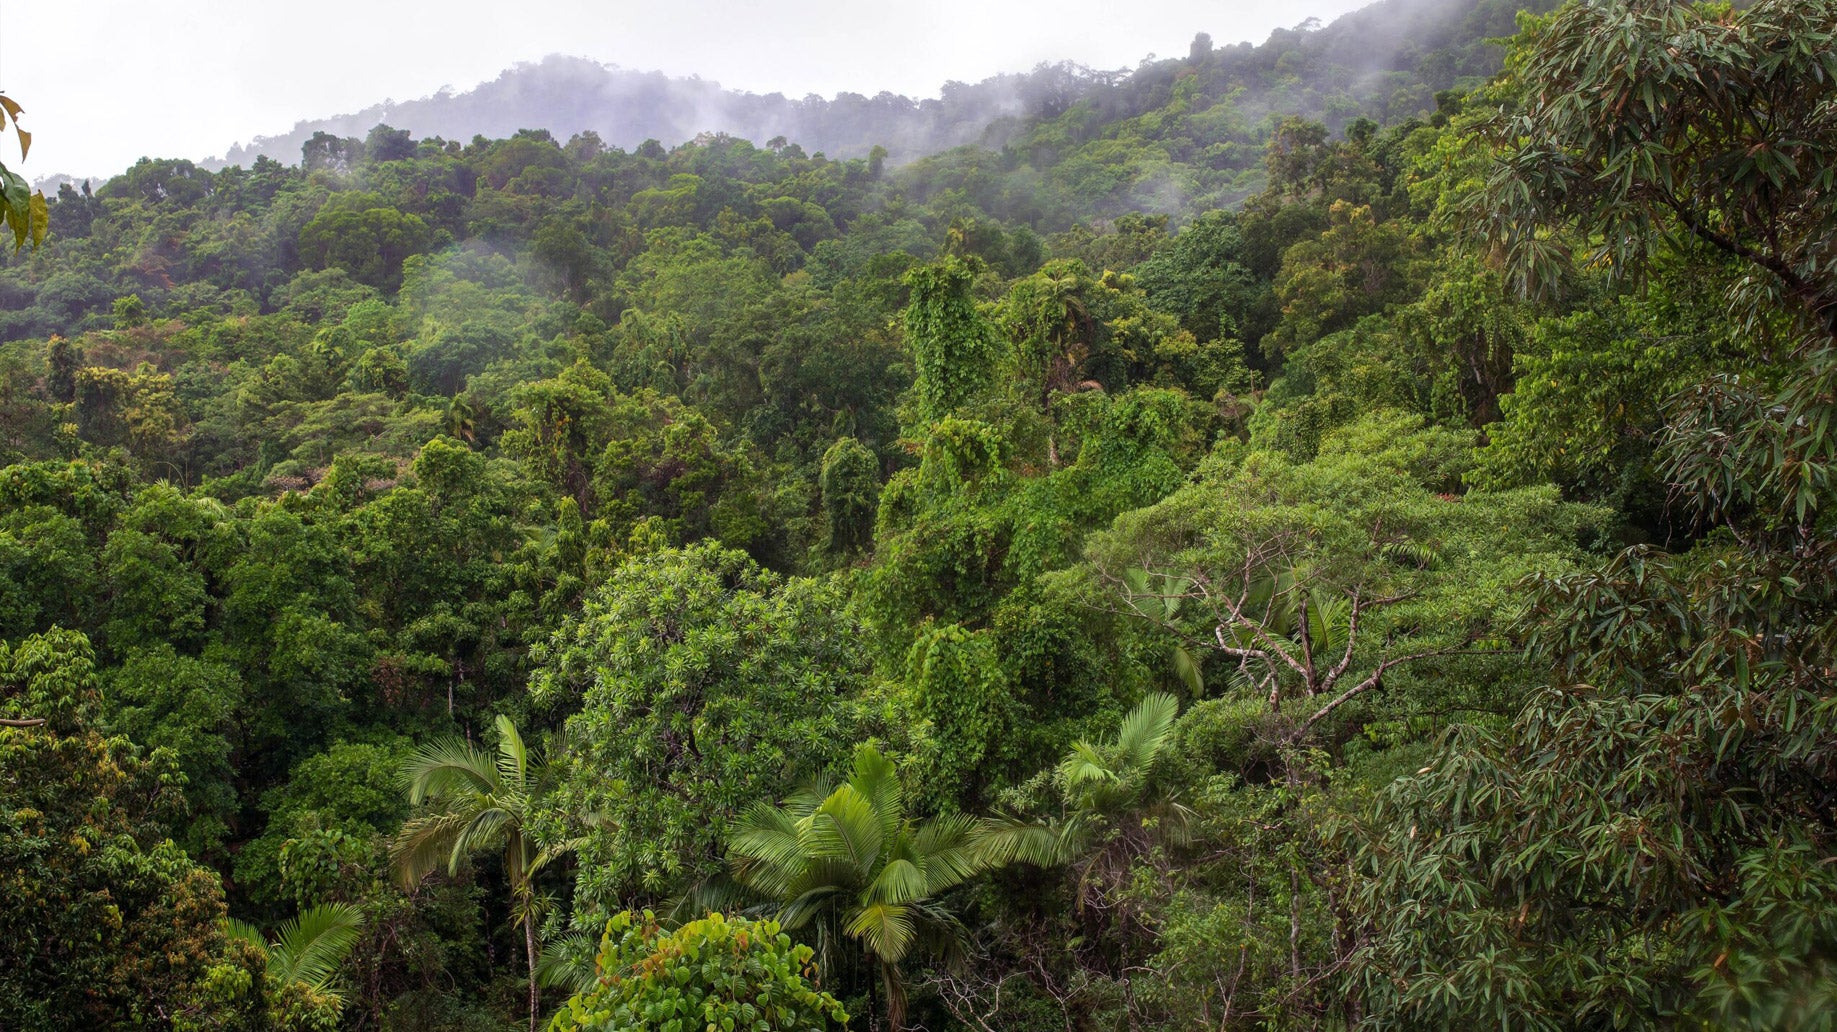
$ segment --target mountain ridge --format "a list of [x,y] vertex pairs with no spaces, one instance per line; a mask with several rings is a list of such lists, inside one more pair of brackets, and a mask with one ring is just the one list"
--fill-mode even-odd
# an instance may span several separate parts
[[789,96],[726,89],[715,79],[631,70],[578,56],[553,55],[509,67],[494,79],[464,91],[444,90],[415,100],[381,102],[352,113],[299,121],[287,132],[254,137],[199,165],[211,169],[248,164],[263,156],[293,165],[315,134],[359,139],[378,124],[408,130],[418,138],[506,137],[525,129],[543,129],[560,138],[592,132],[605,144],[628,150],[652,139],[669,148],[706,134],[726,134],[762,145],[779,139],[835,158],[862,157],[881,146],[896,164],[974,143],[998,149],[1030,123],[1057,117],[1076,103],[1093,103],[1110,121],[1153,110],[1155,94],[1183,74],[1208,77],[1207,92],[1222,95],[1238,90],[1237,105],[1267,120],[1289,113],[1318,118],[1334,129],[1360,116],[1387,122],[1433,110],[1435,92],[1476,81],[1497,70],[1500,55],[1485,40],[1511,33],[1518,5],[1492,0],[1381,0],[1321,26],[1316,19],[1273,32],[1265,42],[1214,46],[1208,34],[1198,33],[1185,57],[1143,61],[1136,69],[1094,69],[1068,61],[1038,64],[1028,73],[1003,73],[974,83],[946,82],[934,99],[892,93]]

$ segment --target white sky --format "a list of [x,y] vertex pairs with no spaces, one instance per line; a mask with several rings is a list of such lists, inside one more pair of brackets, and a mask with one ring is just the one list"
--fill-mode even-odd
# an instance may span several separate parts
[[1039,61],[1068,59],[1099,68],[1133,67],[1147,55],[1180,56],[1198,31],[1209,32],[1218,45],[1264,39],[1273,28],[1295,26],[1311,15],[1327,20],[1362,5],[1360,0],[942,0],[891,4],[876,0],[781,0],[748,4],[731,0],[524,0],[506,5],[463,0],[94,0],[87,2],[0,0],[0,88],[25,107],[34,150],[22,166],[9,132],[0,160],[32,180],[56,173],[107,176],[145,155],[199,159],[224,153],[233,143],[288,130],[296,121],[354,111],[380,101],[421,98],[448,84],[463,92],[517,62],[560,53],[675,75],[697,74],[731,88],[787,95],[892,92],[934,97],[943,83],[1029,69]]

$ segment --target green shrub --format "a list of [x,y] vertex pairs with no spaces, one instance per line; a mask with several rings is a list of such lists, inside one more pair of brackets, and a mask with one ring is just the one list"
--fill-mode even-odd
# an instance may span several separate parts
[[798,1032],[846,1026],[847,1015],[835,997],[812,986],[817,978],[811,947],[793,943],[776,922],[728,918],[718,912],[668,933],[662,930],[650,911],[638,916],[628,911],[614,916],[608,923],[597,963],[599,979],[595,987],[570,999],[550,1025],[552,1032],[599,1030],[656,1030],[660,1032],[701,1032],[704,1028],[730,1032]]

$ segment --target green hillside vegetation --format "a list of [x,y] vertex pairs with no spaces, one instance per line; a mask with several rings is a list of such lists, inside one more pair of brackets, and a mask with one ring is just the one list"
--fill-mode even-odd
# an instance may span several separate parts
[[1740,9],[1600,0],[1513,18],[1509,6],[1377,6],[1326,27],[1064,84],[1064,104],[992,124],[980,143],[899,163],[712,134],[672,149],[532,131],[462,144],[378,126],[364,138],[310,137],[301,161],[219,169],[160,159],[49,199],[50,236],[0,267],[0,1029],[710,1029],[1831,1029],[1837,1026],[1837,525],[1837,205],[1837,2],[1768,0]]

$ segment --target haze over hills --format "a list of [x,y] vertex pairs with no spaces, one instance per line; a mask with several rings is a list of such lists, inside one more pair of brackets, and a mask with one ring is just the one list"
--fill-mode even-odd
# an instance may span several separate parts
[[1252,121],[1290,113],[1318,118],[1335,128],[1361,115],[1387,121],[1433,109],[1435,93],[1490,74],[1498,68],[1499,52],[1485,40],[1511,33],[1516,5],[1488,0],[1384,0],[1320,27],[1313,19],[1294,29],[1276,31],[1265,43],[1217,46],[1202,32],[1185,57],[1145,62],[1136,69],[1101,70],[1063,62],[971,83],[946,82],[937,97],[920,99],[888,92],[793,98],[725,89],[715,79],[681,78],[607,65],[587,58],[557,55],[516,66],[476,88],[401,102],[387,101],[353,113],[299,122],[291,130],[238,144],[205,166],[248,165],[261,155],[290,164],[300,161],[301,147],[316,134],[358,139],[381,123],[421,138],[504,137],[523,129],[543,129],[562,139],[589,131],[611,146],[630,149],[650,139],[671,147],[706,133],[724,133],[763,145],[778,138],[833,157],[860,157],[880,145],[896,163],[970,143],[1000,148],[1030,122],[1057,117],[1075,104],[1087,103],[1108,123],[1163,106],[1176,78],[1197,73],[1204,96],[1231,96],[1239,112]]

